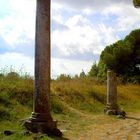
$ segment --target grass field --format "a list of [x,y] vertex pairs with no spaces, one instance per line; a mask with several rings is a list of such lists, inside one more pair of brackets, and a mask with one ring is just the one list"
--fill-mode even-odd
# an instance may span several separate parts
[[[100,115],[107,117],[103,114],[103,110],[106,103],[106,84],[101,83],[93,78],[76,78],[78,79],[60,80],[53,80],[51,83],[51,94],[52,114],[53,118],[58,121],[58,126],[63,132],[65,137],[71,139],[78,137],[80,135],[88,133],[93,125],[98,122],[96,118]],[[32,78],[26,75],[24,76],[20,76],[15,73],[11,73],[6,75],[1,74],[0,77],[0,140],[30,140],[34,139],[35,140],[48,140],[59,139],[57,138],[52,138],[45,135],[40,134],[36,135],[36,134],[27,135],[24,130],[20,123],[20,121],[30,116],[32,111],[32,97],[34,90],[34,82]],[[135,85],[127,84],[125,85],[118,85],[118,105],[122,108],[127,112],[136,112],[140,110],[140,85]],[[11,130],[15,132],[12,136],[4,136],[3,131],[6,130]]]

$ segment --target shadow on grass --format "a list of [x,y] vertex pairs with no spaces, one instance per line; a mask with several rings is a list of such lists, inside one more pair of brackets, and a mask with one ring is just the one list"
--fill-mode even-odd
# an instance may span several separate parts
[[57,140],[70,140],[68,138],[62,137],[51,137],[52,139]]
[[25,138],[35,140],[42,140],[51,138],[53,140],[69,140],[69,139],[62,136],[63,137],[49,136],[41,134],[31,134],[29,133],[28,135],[24,133],[26,132],[19,131],[15,131],[7,130],[4,132],[0,132],[0,140],[6,140],[4,139],[9,140],[19,140],[21,138],[25,140],[27,139]]

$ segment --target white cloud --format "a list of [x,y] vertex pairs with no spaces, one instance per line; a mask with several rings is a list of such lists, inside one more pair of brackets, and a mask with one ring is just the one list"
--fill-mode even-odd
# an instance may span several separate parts
[[78,54],[82,54],[87,53],[87,55],[92,52],[94,56],[94,54],[100,54],[103,49],[105,46],[113,43],[120,39],[121,38],[117,35],[118,31],[116,28],[111,25],[112,26],[107,26],[105,23],[101,22],[99,24],[95,24],[93,23],[87,18],[81,15],[75,15],[73,16],[68,18],[63,25],[67,27],[67,30],[62,30],[57,29],[52,32],[52,43],[54,48],[56,48],[52,50],[55,51],[59,50],[59,54],[63,55],[64,56],[72,56]]
[[102,11],[104,8],[108,8],[108,9],[113,5],[111,4],[116,4],[121,3],[122,7],[124,5],[132,5],[133,7],[132,0],[80,0],[80,3],[79,0],[65,0],[57,1],[59,0],[54,0],[53,2],[58,4],[58,2],[61,6],[62,8],[62,5],[64,9],[68,9],[70,10],[83,12],[86,11],[90,11],[91,14],[91,12],[93,13]]
[[69,27],[68,28],[68,29],[63,31],[61,30],[57,30],[53,31],[52,36],[52,44],[60,50],[63,54],[64,55],[68,56],[79,52],[82,53],[89,51],[98,51],[100,52],[102,50],[98,47],[102,45],[100,43],[101,39],[98,32],[89,20],[81,15],[76,15],[72,17],[71,17],[66,21],[65,26]]
[[108,45],[113,43],[120,39],[118,35],[117,37],[116,31],[117,30],[112,27],[106,27],[105,24],[101,23],[99,26],[101,32],[100,33],[100,38],[101,36],[103,43],[104,41],[104,45]]
[[15,53],[4,53],[6,54],[1,54],[0,57],[0,67],[1,69],[4,68],[8,66],[8,67],[12,66],[14,69],[15,70],[19,72],[22,68],[23,73],[24,72],[26,72],[30,74],[30,75],[34,75],[34,60],[29,57],[24,56],[23,54]]
[[140,27],[140,10],[133,7],[135,6],[131,5],[122,5],[122,3],[119,3],[114,5],[112,4],[113,5],[109,8],[105,8],[101,13],[105,16],[109,18],[109,16],[114,15],[116,16],[116,25],[115,22],[113,26],[115,30],[123,32],[124,31],[133,30],[134,28],[135,26],[135,28]]
[[52,1],[51,8],[51,18],[57,22],[60,22],[58,23],[63,24],[63,16],[61,15],[61,11],[63,8],[63,6],[62,5],[58,3],[53,3]]
[[52,58],[52,63],[51,61],[52,65],[52,77],[57,78],[55,77],[61,74],[69,74],[74,76],[75,74],[79,74],[82,70],[82,69],[87,73],[90,69],[93,63],[92,62],[82,61],[71,60],[65,59]]
[[4,38],[14,49],[16,45],[21,43],[25,43],[28,38],[30,39],[34,39],[35,25],[35,1],[33,0],[14,0],[10,0],[10,14],[0,19],[0,33],[3,38]]
[[83,13],[87,15],[91,15],[93,11],[91,9],[87,8],[83,10]]

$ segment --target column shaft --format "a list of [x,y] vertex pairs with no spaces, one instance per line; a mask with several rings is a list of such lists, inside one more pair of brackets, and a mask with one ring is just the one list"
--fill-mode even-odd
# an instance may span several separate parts
[[109,105],[113,108],[116,107],[117,103],[117,87],[116,80],[117,82],[116,75],[113,71],[109,70],[108,72],[107,70],[107,104],[111,104]]
[[34,104],[34,112],[43,113],[50,112],[50,104],[49,100],[50,94],[50,0],[37,0],[36,25],[36,29],[35,48],[35,85]]

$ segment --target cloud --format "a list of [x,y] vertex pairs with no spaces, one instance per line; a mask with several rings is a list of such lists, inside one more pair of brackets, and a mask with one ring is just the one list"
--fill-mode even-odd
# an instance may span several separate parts
[[0,17],[4,17],[4,16],[9,14],[10,13],[9,9],[10,7],[9,0],[1,0],[0,3]]
[[[6,15],[5,16],[0,18],[0,31],[1,31],[0,35],[9,43],[11,47],[15,48],[17,45],[18,44],[24,43],[26,41],[25,37],[27,38],[34,39],[35,25],[35,1],[33,0],[13,0],[9,0],[10,8],[10,13]],[[25,8],[26,6],[26,10]]]
[[[80,0],[80,3],[79,0],[61,0],[61,2],[59,2],[59,6],[60,4],[62,9],[63,6],[63,8],[68,9],[68,8],[72,10],[81,12],[81,10],[84,14],[84,11],[88,13],[90,12],[91,13],[102,11],[105,8],[110,8],[112,4],[116,4],[121,3],[123,5],[129,5],[131,4],[132,6],[132,0],[108,0],[102,1],[104,0]],[[57,4],[58,4],[58,0],[54,0],[53,2]]]
[[0,35],[0,54],[3,53],[4,53],[10,49],[9,45],[10,46]]
[[5,53],[0,55],[0,63],[1,61],[0,66],[1,70],[2,68],[6,68],[8,66],[12,66],[14,69],[15,70],[18,72],[20,72],[21,68],[23,72],[26,72],[30,74],[30,75],[34,75],[34,59],[32,59],[29,57],[23,56],[25,55],[18,53],[14,53],[15,52],[11,53]]
[[63,31],[68,30],[68,27],[65,25],[54,19],[52,19],[51,23],[51,27],[52,31],[57,30]]
[[14,48],[16,49],[12,49],[11,52],[15,52],[23,54],[26,56],[33,58],[34,56],[35,47],[35,43],[34,40],[30,39],[27,39],[26,42],[24,42],[20,44],[19,44]]
[[83,61],[79,61],[66,59],[52,58],[52,63],[51,61],[52,67],[52,77],[55,78],[59,75],[63,73],[63,74],[67,74],[75,76],[73,75],[78,74],[82,71],[82,69],[87,73],[90,69],[93,63],[91,62]]
[[78,55],[85,56],[89,54],[89,53],[92,54],[97,53],[99,54],[101,50],[100,45],[101,47],[101,40],[100,36],[98,32],[89,20],[81,15],[76,15],[74,16],[69,18],[63,26],[65,26],[67,30],[60,30],[58,29],[53,31],[52,34],[52,53],[54,58],[56,53],[57,57],[59,56],[57,55],[63,56],[71,58],[73,58],[69,56],[77,56],[77,57],[74,58],[78,58],[78,56]]
[[111,26],[104,24],[106,23],[99,22],[99,24],[93,24],[90,19],[85,17],[82,15],[75,15],[73,16],[68,18],[64,24],[62,25],[66,28],[61,30],[60,29],[60,28],[53,30],[52,35],[52,57],[55,58],[63,58],[74,60],[94,61],[98,61],[99,60],[99,56],[104,47],[120,39],[119,34],[118,36],[117,31],[111,24]]
[[104,44],[104,46],[111,44],[115,42],[120,39],[118,35],[117,37],[116,31],[117,33],[116,29],[110,26],[109,27],[102,23],[99,25],[100,31],[100,37],[101,37]]
[[56,58],[65,59],[73,60],[74,62],[74,60],[79,61],[88,61],[93,62],[94,61],[98,62],[99,60],[99,58],[100,54],[93,50],[89,51],[85,51],[84,53],[80,53],[78,50],[76,53],[68,55],[64,55],[62,51],[56,46],[53,46],[51,50],[51,54],[52,58]]
[[111,4],[113,5],[109,8],[105,8],[102,13],[105,16],[109,18],[111,15],[115,15],[116,16],[115,20],[114,25],[113,25],[116,30],[117,28],[117,31],[121,32],[129,30],[133,30],[135,26],[135,28],[136,28],[140,26],[140,13],[139,9],[133,8],[135,7],[131,5],[127,5],[127,4],[122,6],[122,5],[123,4],[119,3],[115,5]]

